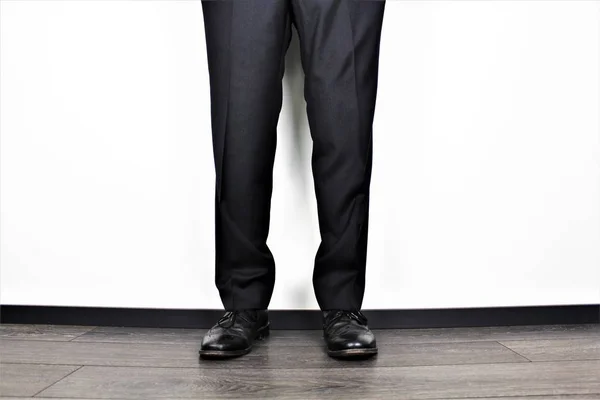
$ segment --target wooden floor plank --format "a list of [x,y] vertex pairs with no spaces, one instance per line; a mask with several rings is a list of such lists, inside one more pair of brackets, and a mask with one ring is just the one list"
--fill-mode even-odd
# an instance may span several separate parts
[[207,329],[187,329],[165,328],[146,328],[124,327],[98,327],[90,331],[74,340],[78,342],[95,342],[118,343],[141,343],[164,344],[200,343]]
[[[600,393],[594,393],[596,394],[574,395],[548,395],[534,396],[486,397],[479,397],[475,398],[471,397],[467,398],[463,397],[456,400],[596,400],[600,399]],[[33,399],[40,400],[99,400],[103,398],[99,397],[72,397],[68,398],[62,397],[41,397],[37,396]],[[0,399],[5,400],[23,400],[25,397],[5,397],[0,395]],[[188,400],[191,398],[175,398],[169,397],[168,400]],[[363,400],[376,400],[378,397],[364,397]],[[109,400],[131,400],[126,398],[112,398]],[[204,396],[198,398],[205,400],[210,400],[211,398]],[[444,398],[433,399],[436,400],[445,400]],[[212,398],[215,399],[222,399],[223,397]]]
[[0,396],[32,396],[76,370],[80,366],[51,365],[19,364],[0,364]]
[[328,368],[295,370],[287,369],[232,369],[225,372],[218,369],[174,368],[84,367],[41,393],[40,396],[55,397],[91,397],[99,395],[103,398],[147,399],[158,398],[238,398],[319,399],[453,399],[469,397],[586,394],[600,393],[600,361],[557,362],[413,367],[385,368]]
[[[139,328],[116,327],[99,327],[74,340],[78,342],[132,343],[175,344],[189,343],[196,344],[200,344],[204,335],[208,331],[205,329],[183,329]],[[270,346],[310,346],[323,344],[322,331],[318,330],[271,330],[270,339]]]
[[501,341],[502,344],[520,354],[533,361],[548,361],[571,360],[600,360],[600,335],[596,338],[584,339],[545,340],[511,341]]
[[431,343],[441,343],[487,341],[518,340],[533,340],[542,339],[547,340],[571,338],[595,338],[600,337],[600,324],[588,324],[584,325],[555,325],[533,326],[513,326],[462,328],[427,329],[389,330],[378,331],[377,340],[383,343],[396,344]]
[[[192,398],[212,399],[231,398],[324,399],[473,399],[482,397],[507,400],[572,399],[600,400],[600,325],[390,330],[376,330],[380,353],[376,358],[357,362],[336,361],[325,355],[321,331],[273,331],[270,340],[261,343],[247,356],[227,361],[198,360],[198,348],[205,330],[128,328],[103,328],[39,325],[0,325],[0,399],[7,400],[31,396],[67,375],[63,380],[45,390],[36,398],[71,399],[161,399],[180,400]],[[80,365],[88,365],[70,375]]]
[[197,344],[140,344],[69,342],[39,342],[12,340],[1,340],[0,349],[4,362],[27,363],[123,366],[226,368],[307,368],[356,367],[461,364],[481,363],[528,362],[526,359],[496,342],[444,343],[405,345],[381,345],[379,355],[375,358],[352,364],[335,360],[327,356],[323,346],[292,347],[270,346],[270,341],[260,342],[251,353],[243,357],[225,361],[213,361],[199,360],[198,352],[199,348]]
[[596,400],[600,399],[600,393],[594,393],[590,394],[586,394],[580,395],[574,394],[554,395],[526,396],[494,397],[462,398],[459,400]]
[[94,329],[93,326],[44,325],[4,324],[0,324],[0,338],[8,338],[24,340],[30,339],[31,340],[69,341]]
[[[385,344],[447,343],[458,342],[513,340],[520,340],[584,338],[600,337],[600,324],[590,324],[586,325],[567,325],[500,327],[466,328],[420,329],[404,329],[374,330],[378,343]],[[206,329],[174,329],[99,327],[75,339],[75,341],[88,342],[145,343],[200,343]],[[270,346],[305,346],[320,345],[322,341],[322,330],[292,330],[288,331],[272,330]]]

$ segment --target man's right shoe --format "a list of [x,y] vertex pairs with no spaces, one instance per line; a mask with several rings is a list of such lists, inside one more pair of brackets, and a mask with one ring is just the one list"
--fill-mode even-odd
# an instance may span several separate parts
[[358,310],[327,310],[323,312],[323,328],[324,338],[327,345],[327,352],[331,357],[340,358],[363,358],[372,356],[378,353],[375,336],[369,328],[367,324],[367,318]]
[[260,340],[269,335],[269,331],[268,310],[236,310],[226,312],[224,316],[206,333],[202,341],[201,348],[199,352],[202,358],[227,358],[239,356],[249,353],[251,350],[255,340]]

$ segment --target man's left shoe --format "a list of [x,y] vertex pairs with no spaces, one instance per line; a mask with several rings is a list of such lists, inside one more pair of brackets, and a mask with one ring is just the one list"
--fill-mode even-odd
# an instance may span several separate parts
[[340,358],[363,358],[377,354],[378,351],[374,334],[370,330],[367,325],[367,318],[359,311],[337,310],[327,310],[323,312],[323,331],[328,353],[331,357]]
[[260,340],[269,335],[270,328],[267,310],[252,310],[241,310],[227,311],[223,317],[206,333],[202,340],[200,354],[201,358],[229,358],[244,355],[250,352],[256,340]]

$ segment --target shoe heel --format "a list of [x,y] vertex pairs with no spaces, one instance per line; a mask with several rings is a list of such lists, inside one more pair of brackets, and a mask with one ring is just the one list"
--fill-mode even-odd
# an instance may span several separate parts
[[264,326],[266,327],[261,328],[258,332],[256,339],[258,340],[262,340],[266,338],[270,335],[270,326],[268,325]]

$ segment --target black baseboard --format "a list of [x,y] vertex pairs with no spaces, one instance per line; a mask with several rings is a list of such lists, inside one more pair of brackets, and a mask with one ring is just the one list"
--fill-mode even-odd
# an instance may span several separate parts
[[[515,307],[446,309],[388,310],[363,310],[369,321],[369,326],[375,329],[400,328],[427,328],[460,327],[572,324],[593,324],[600,323],[600,304],[587,305]],[[40,306],[0,305],[0,323],[73,325],[178,328],[209,328],[223,315],[223,310],[152,309]],[[321,329],[321,314],[317,310],[271,310],[270,315],[272,329]]]

